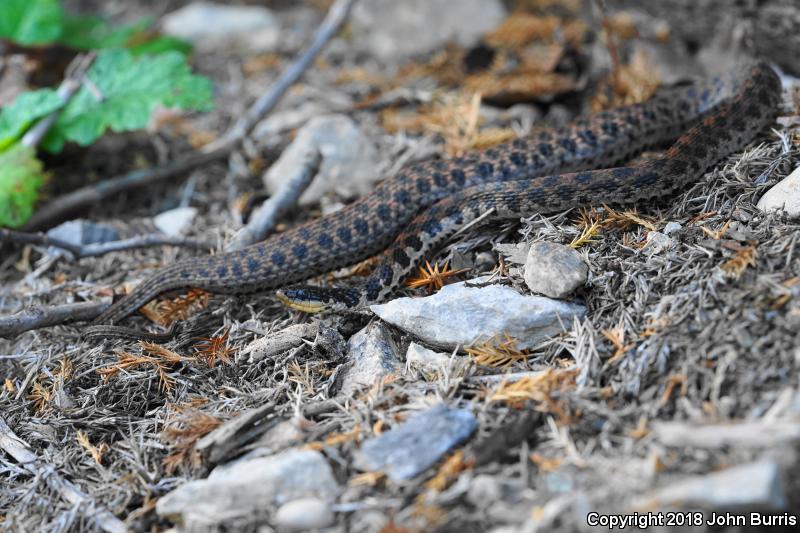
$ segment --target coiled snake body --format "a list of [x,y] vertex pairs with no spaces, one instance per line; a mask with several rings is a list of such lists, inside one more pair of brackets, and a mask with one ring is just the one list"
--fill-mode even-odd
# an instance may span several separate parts
[[[372,193],[337,212],[309,222],[238,251],[184,260],[160,269],[96,318],[94,324],[117,323],[159,294],[176,289],[199,288],[218,293],[244,293],[278,288],[354,263],[383,251],[382,259],[370,277],[357,287],[343,289],[299,286],[279,290],[278,299],[305,311],[356,307],[386,298],[425,256],[461,228],[484,215],[486,222],[589,205],[629,203],[668,196],[694,181],[723,156],[740,149],[775,119],[780,96],[780,82],[770,67],[763,63],[749,63],[724,76],[663,92],[645,103],[622,107],[581,118],[564,128],[536,131],[529,136],[461,157],[428,161],[407,167],[394,177],[381,182]],[[646,148],[678,139],[660,158],[629,167],[616,166]]]

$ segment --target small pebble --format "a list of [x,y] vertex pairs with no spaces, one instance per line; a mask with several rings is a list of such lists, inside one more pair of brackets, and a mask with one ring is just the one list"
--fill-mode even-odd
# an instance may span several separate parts
[[544,295],[553,298],[563,298],[585,284],[588,276],[588,267],[579,253],[570,247],[555,243],[545,242],[537,242],[532,244],[528,252],[524,268],[524,280],[532,292]]
[[791,173],[791,174],[775,185],[765,193],[757,203],[757,207],[763,212],[776,211],[782,211],[792,218],[800,217],[800,166]]
[[276,513],[275,518],[276,525],[294,531],[303,531],[328,527],[334,522],[334,514],[329,504],[326,502],[316,498],[301,498],[287,503],[281,506]]

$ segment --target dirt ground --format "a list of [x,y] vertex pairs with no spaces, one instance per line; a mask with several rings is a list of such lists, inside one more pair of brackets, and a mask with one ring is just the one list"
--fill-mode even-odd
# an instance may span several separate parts
[[[760,212],[755,202],[800,163],[798,102],[787,88],[778,122],[742,152],[728,157],[678,196],[642,205],[532,217],[462,235],[430,260],[472,268],[456,281],[493,273],[498,281],[529,294],[520,274],[495,245],[547,241],[575,246],[589,267],[588,281],[570,299],[587,306],[586,318],[533,350],[509,353],[503,366],[480,349],[466,366],[451,365],[430,376],[404,368],[346,394],[337,392],[337,375],[348,371],[348,349],[328,345],[317,336],[253,363],[241,351],[253,341],[296,324],[323,324],[342,342],[379,319],[370,313],[313,316],[287,310],[270,294],[239,296],[214,295],[188,319],[206,340],[181,337],[159,349],[131,341],[82,341],[82,326],[70,323],[0,340],[0,416],[34,453],[42,469],[35,477],[7,455],[0,454],[0,526],[11,531],[100,531],[104,509],[138,531],[169,529],[176,518],[157,514],[156,501],[188,481],[206,478],[213,467],[255,450],[266,455],[293,450],[314,450],[327,460],[338,488],[330,531],[587,531],[587,512],[624,513],[677,509],[785,514],[800,508],[796,446],[800,433],[800,325],[798,225],[783,214]],[[608,16],[605,27],[579,2],[520,2],[506,2],[507,11],[525,10],[528,26],[485,34],[482,46],[444,44],[417,57],[377,60],[359,46],[359,30],[347,25],[270,116],[286,118],[290,126],[249,142],[230,158],[152,187],[125,193],[76,216],[109,223],[133,234],[156,214],[186,203],[199,211],[187,234],[218,247],[232,237],[266,193],[260,175],[279,157],[304,121],[293,125],[288,113],[310,102],[347,114],[376,146],[376,174],[389,175],[407,162],[489,146],[538,127],[560,125],[581,113],[648,98],[658,84],[739,56],[706,43],[681,46],[658,34],[665,27],[639,16]],[[261,2],[297,34],[266,52],[220,49],[193,53],[192,66],[215,82],[216,109],[208,114],[161,115],[147,132],[107,136],[87,150],[74,147],[46,160],[51,176],[45,198],[137,168],[162,164],[222,134],[297,56],[331,2]],[[177,247],[147,248],[69,262],[35,246],[4,247],[0,265],[0,314],[11,314],[27,306],[98,300],[164,265],[203,252]],[[364,442],[401,424],[413,414],[441,402],[473,412],[478,430],[421,474],[401,483],[356,467],[353,459]],[[739,499],[726,496],[713,475],[741,465],[778,465],[780,501],[765,499],[743,479]],[[81,12],[104,13],[121,22],[146,15],[157,19],[189,2],[75,2],[66,5]],[[198,442],[213,430],[261,407],[261,423],[232,437],[217,458],[198,450]],[[224,523],[228,530],[278,531],[273,503]],[[282,230],[353,200],[329,191],[321,201],[294,211],[279,224]],[[385,324],[401,364],[414,336]],[[536,23],[543,26],[535,48],[524,48],[512,35],[530,35]],[[69,501],[61,483],[71,483],[84,497]],[[688,482],[703,483],[705,498],[696,499]],[[506,373],[538,377],[520,381],[498,378]],[[139,316],[130,323],[142,327],[150,322]],[[275,441],[252,445],[266,433]],[[406,294],[424,295],[424,289],[403,289]]]

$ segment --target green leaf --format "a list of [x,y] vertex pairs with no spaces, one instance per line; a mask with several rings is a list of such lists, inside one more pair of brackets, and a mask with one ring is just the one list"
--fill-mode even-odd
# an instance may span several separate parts
[[152,39],[135,45],[129,46],[129,48],[134,55],[142,55],[149,54],[153,55],[171,51],[178,52],[185,55],[189,55],[192,50],[192,44],[187,41],[178,38],[167,36],[159,36]]
[[0,0],[0,38],[8,39],[24,45],[44,44],[54,41],[61,35],[63,14],[59,0]]
[[144,18],[130,25],[115,28],[104,19],[100,17],[66,16],[64,20],[64,29],[59,41],[71,47],[83,50],[87,50],[111,48],[128,48],[136,55],[163,53],[167,51],[178,51],[187,55],[191,52],[192,47],[190,43],[174,37],[159,36],[150,30],[154,21],[149,18]]
[[192,74],[184,56],[177,52],[169,52],[155,56],[134,57],[131,52],[123,49],[107,49],[99,53],[87,75],[95,87],[93,92],[84,85],[67,105],[43,142],[42,147],[53,152],[60,151],[65,141],[73,141],[81,145],[87,145],[93,142],[108,129],[118,132],[142,129],[148,124],[151,114],[157,106],[174,107],[183,109],[208,110],[212,108],[212,86],[208,79]]
[[152,20],[145,18],[133,24],[117,28],[112,27],[104,18],[93,16],[86,17],[78,16],[66,16],[64,20],[64,27],[60,42],[74,48],[86,50],[121,47],[127,47],[130,42],[139,39],[144,39],[147,31],[152,24]]
[[33,207],[38,197],[38,190],[45,179],[42,170],[42,164],[35,156],[35,150],[31,147],[15,144],[11,148],[0,154],[0,226],[19,227],[29,219],[33,212]]
[[0,152],[4,151],[7,147],[18,140],[35,120],[45,116],[59,108],[62,104],[61,99],[53,89],[41,89],[34,91],[22,93],[9,105],[0,110]]

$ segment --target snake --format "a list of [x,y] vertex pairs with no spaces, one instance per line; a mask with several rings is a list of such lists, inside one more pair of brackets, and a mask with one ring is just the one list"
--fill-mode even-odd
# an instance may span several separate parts
[[[112,304],[93,321],[93,335],[114,334],[102,326],[117,323],[154,298],[169,291],[199,288],[213,293],[236,294],[275,290],[277,298],[289,307],[307,312],[333,311],[359,308],[388,298],[426,257],[466,226],[562,211],[583,206],[628,204],[665,199],[690,185],[725,156],[741,150],[775,120],[781,96],[781,80],[766,62],[747,61],[721,75],[705,78],[690,84],[660,90],[647,101],[582,116],[560,128],[542,128],[508,142],[457,156],[437,158],[411,164],[377,184],[368,194],[333,213],[313,219],[240,250],[186,259],[156,270],[128,294]],[[351,287],[329,287],[304,284],[308,279],[380,255],[373,272]],[[646,149],[670,146],[657,157],[625,166],[632,158]]]

